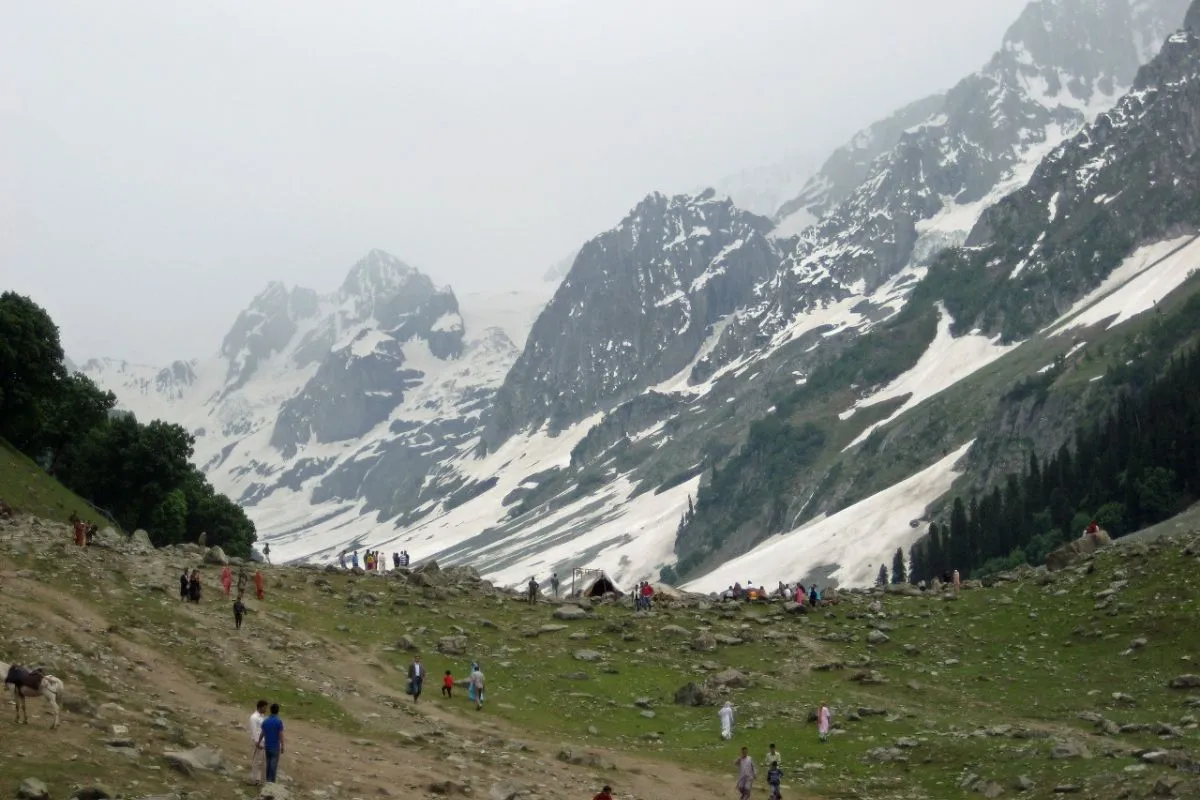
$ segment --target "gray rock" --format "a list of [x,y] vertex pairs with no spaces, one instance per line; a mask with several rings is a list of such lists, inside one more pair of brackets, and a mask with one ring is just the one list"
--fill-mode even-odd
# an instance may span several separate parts
[[212,546],[205,551],[204,562],[208,564],[225,566],[229,564],[229,560],[221,547],[217,546]]
[[567,629],[568,626],[559,624],[548,624],[541,625],[537,632],[540,634],[548,634]]
[[1169,683],[1169,688],[1174,689],[1193,689],[1200,688],[1200,675],[1192,674],[1184,674],[1172,679]]
[[136,529],[130,538],[130,544],[133,549],[137,550],[146,551],[154,549],[147,532],[142,529]]
[[15,797],[19,800],[50,800],[51,796],[47,787],[41,780],[34,778],[27,778],[22,780],[18,786]]
[[437,645],[437,650],[442,653],[448,655],[462,655],[466,654],[469,644],[468,638],[464,635],[454,635],[440,638]]
[[1087,747],[1081,743],[1070,741],[1063,741],[1055,743],[1051,750],[1050,757],[1057,760],[1090,759],[1091,754]]
[[667,625],[660,629],[660,633],[669,636],[680,638],[687,638],[692,635],[690,631],[678,625]]
[[701,632],[692,641],[691,646],[693,650],[701,652],[710,652],[716,649],[717,645],[717,640],[711,633],[705,632]]
[[713,705],[714,698],[707,688],[694,682],[689,682],[675,692],[673,700],[676,705],[691,706],[696,707]]
[[258,796],[258,800],[290,800],[290,791],[278,783],[273,784],[265,784],[260,791]]
[[866,639],[869,644],[878,645],[884,644],[890,641],[890,639],[882,630],[872,629],[867,635]]
[[170,766],[177,771],[188,776],[192,776],[199,771],[208,771],[219,772],[224,770],[224,763],[222,754],[217,750],[206,747],[197,747],[184,751],[165,751],[163,756]]
[[587,662],[595,662],[603,659],[603,654],[597,651],[584,649],[582,650],[577,650],[573,655],[574,659],[577,660]]
[[731,668],[707,677],[706,683],[714,686],[730,688],[748,688],[751,684],[750,679],[743,673],[735,669]]
[[103,785],[98,783],[82,787],[76,790],[71,796],[73,800],[108,800],[116,796],[110,789]]
[[1036,790],[1036,785],[1028,776],[1020,775],[1014,780],[1014,786],[1018,791],[1025,792]]
[[560,620],[573,621],[585,619],[589,616],[586,610],[576,605],[565,605],[556,609],[553,613],[553,617]]

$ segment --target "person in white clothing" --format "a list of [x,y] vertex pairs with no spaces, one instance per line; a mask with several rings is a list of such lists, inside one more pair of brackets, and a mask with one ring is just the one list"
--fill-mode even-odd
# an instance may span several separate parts
[[731,703],[727,701],[719,710],[718,713],[721,725],[721,735],[723,739],[728,740],[732,738],[732,730],[734,718],[734,709]]
[[260,743],[263,722],[267,715],[268,704],[267,700],[259,700],[256,705],[256,711],[249,716],[248,732],[254,747],[251,763],[251,783],[255,785],[261,785],[264,779],[265,763],[265,752]]

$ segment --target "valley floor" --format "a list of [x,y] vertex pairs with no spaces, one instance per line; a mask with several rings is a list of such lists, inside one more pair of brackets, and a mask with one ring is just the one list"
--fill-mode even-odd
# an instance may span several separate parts
[[[1198,796],[1200,689],[1171,689],[1171,679],[1200,670],[1195,622],[1200,594],[1200,535],[1193,528],[1163,539],[1114,548],[1062,573],[1026,570],[990,588],[967,588],[958,599],[935,594],[843,593],[839,604],[809,615],[786,615],[779,604],[714,606],[696,599],[676,601],[639,616],[624,604],[600,603],[577,620],[559,620],[552,602],[532,607],[457,568],[370,576],[303,568],[268,568],[266,600],[253,600],[245,628],[236,633],[213,566],[203,566],[206,598],[198,607],[177,601],[178,570],[201,564],[199,547],[141,552],[114,533],[90,551],[73,547],[64,526],[25,518],[0,522],[0,660],[45,665],[68,685],[63,726],[51,733],[45,702],[31,698],[28,728],[1,717],[0,784],[40,779],[55,799],[97,782],[126,797],[253,798],[244,778],[251,748],[243,725],[258,696],[282,703],[289,739],[281,770],[292,798],[418,797],[589,798],[607,782],[618,798],[733,798],[733,758],[744,743],[759,760],[774,741],[786,759],[785,798],[937,798],[1014,795],[1039,798],[1067,788],[1082,797]],[[444,669],[461,679],[474,658],[488,677],[488,708],[475,713],[464,696],[437,696]],[[715,706],[677,705],[674,693],[692,681],[706,703],[732,701],[738,709],[734,740],[720,740]],[[162,754],[201,746],[221,752],[223,767],[180,773]],[[403,695],[404,674],[415,647],[431,673],[420,704]],[[821,746],[810,717],[822,701],[834,709],[834,737]]]

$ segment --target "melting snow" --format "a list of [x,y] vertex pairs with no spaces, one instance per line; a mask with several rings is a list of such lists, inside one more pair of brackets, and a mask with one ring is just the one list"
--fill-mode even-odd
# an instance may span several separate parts
[[774,536],[748,552],[682,587],[690,591],[719,592],[736,582],[773,586],[779,581],[794,581],[823,566],[837,566],[831,576],[840,587],[869,586],[875,580],[879,564],[889,564],[897,547],[907,549],[926,532],[924,526],[912,527],[909,523],[924,516],[927,506],[949,490],[957,474],[954,467],[971,446],[969,442],[935,464],[903,481],[826,518],[821,518],[795,530]]
[[1112,327],[1149,309],[1185,281],[1193,271],[1200,269],[1200,237],[1186,236],[1141,247],[1126,258],[1099,287],[1077,302],[1071,309],[1049,328],[1049,335],[1056,335],[1081,326],[1093,325],[1111,318],[1107,327]]

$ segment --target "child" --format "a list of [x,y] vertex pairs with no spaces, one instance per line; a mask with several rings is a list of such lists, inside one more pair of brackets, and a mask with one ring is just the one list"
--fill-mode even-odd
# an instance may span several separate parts
[[452,690],[454,684],[451,671],[446,669],[443,680],[442,693],[446,698],[452,698]]
[[240,630],[242,626],[243,618],[246,608],[243,602],[241,595],[239,595],[233,605],[233,610],[236,630]]
[[781,794],[780,787],[782,776],[782,771],[777,761],[769,764],[767,775],[767,780],[771,790],[769,796],[770,800],[781,800]]

